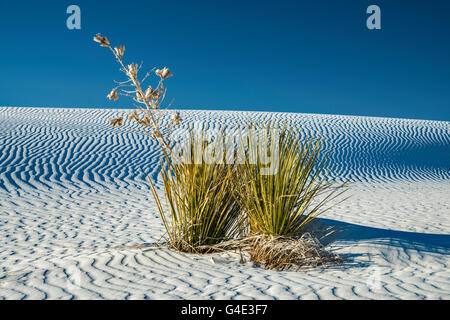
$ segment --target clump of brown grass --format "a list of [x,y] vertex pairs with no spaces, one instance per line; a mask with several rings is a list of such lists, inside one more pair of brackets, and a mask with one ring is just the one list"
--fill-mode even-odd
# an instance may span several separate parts
[[232,251],[240,253],[240,262],[245,264],[246,260],[253,262],[254,266],[261,267],[278,271],[298,271],[325,265],[334,265],[342,263],[344,261],[340,256],[325,249],[318,239],[309,232],[305,232],[300,235],[295,237],[279,236],[271,237],[261,234],[255,234],[246,236],[241,238],[229,240],[210,246],[199,247],[206,252],[227,252]]
[[286,270],[294,268],[298,270],[303,267],[315,267],[326,264],[335,263],[339,263],[343,261],[339,256],[326,250],[318,240],[309,233],[304,233],[298,238],[277,236],[272,238],[262,235],[254,236],[252,240],[250,255],[250,259],[256,266],[262,266],[267,269]]

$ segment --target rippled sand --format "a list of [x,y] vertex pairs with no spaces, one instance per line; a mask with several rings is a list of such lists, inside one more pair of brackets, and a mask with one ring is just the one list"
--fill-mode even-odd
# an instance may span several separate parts
[[181,110],[185,126],[196,121],[213,128],[243,124],[249,119],[284,121],[304,135],[322,136],[327,147],[333,150],[333,162],[337,179],[350,179],[352,198],[322,216],[321,223],[334,228],[335,235],[324,240],[329,248],[345,258],[346,262],[340,266],[316,269],[306,272],[274,272],[243,264],[233,255],[196,256],[180,254],[164,248],[156,250],[140,247],[157,241],[163,234],[163,227],[145,179],[147,173],[160,185],[158,178],[160,150],[151,137],[123,128],[111,128],[106,120],[123,113],[119,110],[28,108],[0,107],[0,297],[7,299],[88,299],[241,299],[450,299],[450,273],[447,269],[450,261],[450,122],[306,114]]

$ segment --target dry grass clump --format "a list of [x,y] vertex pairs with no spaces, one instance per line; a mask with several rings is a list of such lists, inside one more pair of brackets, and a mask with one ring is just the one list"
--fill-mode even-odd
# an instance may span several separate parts
[[304,233],[301,237],[297,238],[293,237],[285,237],[279,236],[271,238],[263,235],[253,236],[250,248],[250,259],[255,265],[263,267],[267,269],[274,269],[278,271],[292,269],[299,269],[303,267],[315,267],[326,264],[333,263],[339,263],[343,261],[339,256],[327,251],[318,240],[309,233]]
[[260,234],[247,235],[247,236],[218,243],[204,248],[210,250],[207,252],[227,252],[231,251],[240,252],[240,263],[245,263],[247,259],[252,262],[256,266],[279,271],[296,271],[326,265],[340,264],[344,261],[340,256],[325,249],[318,239],[309,232],[305,232],[300,235],[293,237],[281,237],[283,236],[270,237]]

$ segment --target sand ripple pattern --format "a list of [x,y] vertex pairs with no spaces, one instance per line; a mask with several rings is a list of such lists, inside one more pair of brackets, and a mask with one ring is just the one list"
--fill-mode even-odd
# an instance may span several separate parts
[[123,114],[122,110],[33,108],[0,107],[0,298],[7,299],[352,299],[450,299],[450,199],[450,122],[326,115],[182,110],[181,117],[188,120],[183,124],[201,123],[210,128],[243,125],[248,119],[265,121],[285,121],[304,136],[322,136],[327,146],[332,149],[336,177],[353,181],[352,198],[324,216],[322,222],[338,230],[336,238],[329,241],[329,247],[346,258],[346,263],[339,267],[316,269],[309,272],[273,272],[242,264],[235,255],[196,256],[180,254],[167,249],[153,250],[145,247],[163,236],[162,224],[145,180],[148,175],[158,183],[160,151],[155,141],[148,136],[121,128],[110,128],[107,119]]
[[[116,187],[134,187],[145,181],[146,173],[157,178],[160,151],[156,146],[156,142],[147,135],[122,128],[111,128],[106,120],[122,113],[116,110],[85,109],[8,108],[2,107],[0,111],[1,126],[0,131],[1,154],[0,159],[0,188],[9,191],[59,187],[73,190],[86,187],[96,189]],[[305,136],[323,137],[327,148],[332,150],[332,163],[335,168],[334,172],[337,177],[354,181],[395,181],[400,179],[419,180],[448,180],[450,176],[450,122],[379,118],[300,114],[210,111],[182,111],[182,116],[189,120],[184,123],[185,128],[195,122],[210,128],[217,128],[225,125],[233,128],[245,124],[248,119],[264,121],[287,121],[291,127]]]

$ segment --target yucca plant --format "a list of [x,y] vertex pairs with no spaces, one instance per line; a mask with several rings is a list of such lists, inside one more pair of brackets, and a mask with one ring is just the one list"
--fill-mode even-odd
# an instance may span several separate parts
[[[259,133],[256,126],[250,123],[248,133],[245,139],[242,138],[244,150],[244,163],[239,168],[235,184],[239,202],[246,214],[248,221],[250,233],[263,235],[269,237],[290,237],[295,235],[310,221],[344,199],[334,201],[346,191],[345,184],[336,185],[330,175],[331,171],[327,166],[329,162],[329,153],[323,151],[323,144],[321,139],[314,140],[313,138],[302,140],[301,136],[288,129],[287,125],[280,127],[275,125],[275,130],[267,130],[264,137]],[[277,161],[275,172],[267,174],[263,171],[265,167],[261,152],[262,149],[278,153],[271,155],[272,160]],[[268,144],[272,144],[276,143],[278,148],[267,148]],[[263,144],[266,148],[260,148]]]
[[[192,129],[189,134],[189,147],[186,152],[194,162],[183,162],[173,149],[173,142],[170,133],[183,121],[178,112],[174,112],[168,126],[164,124],[163,104],[166,93],[164,81],[173,75],[168,68],[153,69],[141,77],[140,66],[134,63],[126,65],[124,59],[125,46],[113,47],[107,38],[97,33],[93,40],[110,50],[120,65],[120,69],[128,79],[124,81],[116,81],[116,85],[107,96],[111,100],[116,101],[120,95],[132,98],[137,109],[129,113],[127,118],[123,116],[110,120],[111,126],[122,126],[127,119],[140,126],[142,131],[149,134],[158,141],[165,158],[161,171],[167,208],[165,212],[151,178],[149,182],[167,234],[167,245],[183,252],[205,253],[217,250],[243,249],[250,252],[251,258],[257,265],[263,264],[267,267],[281,270],[300,259],[305,263],[320,261],[329,260],[326,254],[318,254],[319,250],[314,241],[306,241],[307,237],[295,239],[289,238],[314,218],[327,210],[326,205],[342,194],[345,185],[334,187],[333,182],[325,168],[329,158],[320,156],[322,145],[320,141],[315,142],[311,139],[301,142],[300,138],[284,126],[279,139],[267,126],[268,139],[250,135],[241,140],[242,154],[233,144],[233,150],[224,150],[224,140],[220,138],[207,143],[204,129],[198,137]],[[274,140],[278,148],[270,151],[272,158],[275,154],[277,172],[268,175],[264,162],[264,154],[253,149],[254,143],[260,151],[262,146],[273,145]],[[144,87],[144,83],[153,72],[159,79],[157,85]],[[229,155],[228,151],[232,151],[235,164],[225,164],[225,155]],[[205,150],[212,153],[213,161],[204,161]],[[243,153],[244,164],[239,162]],[[224,137],[223,130],[219,137]]]
[[[113,47],[107,37],[97,34],[93,39],[102,47],[108,48],[113,54],[127,78],[125,81],[116,81],[116,85],[107,96],[111,100],[116,101],[120,95],[132,98],[137,109],[129,113],[128,119],[143,127],[140,131],[149,134],[158,141],[166,160],[161,172],[164,185],[165,196],[169,212],[165,213],[152,181],[149,181],[168,236],[168,245],[178,250],[190,252],[207,252],[211,250],[211,246],[234,236],[240,226],[238,218],[240,211],[232,194],[231,177],[234,172],[234,167],[220,162],[206,162],[202,160],[198,163],[183,163],[173,149],[173,142],[170,138],[172,131],[182,120],[178,112],[172,113],[172,118],[167,127],[163,126],[163,104],[166,93],[165,80],[173,76],[170,70],[166,67],[159,69],[154,68],[141,77],[139,72],[142,67],[134,63],[126,65],[124,61],[125,46]],[[222,141],[218,140],[212,144],[204,142],[205,134],[204,129],[199,138],[191,129],[190,134],[190,152],[192,156],[199,151],[202,155],[207,148],[220,155]],[[155,87],[149,86],[145,90],[144,83],[153,72],[160,79]],[[126,118],[122,116],[109,121],[113,127],[124,125]]]
[[[206,162],[203,156],[207,148],[213,157],[222,152],[221,141],[217,139],[209,143],[204,140],[204,131],[199,135],[190,130],[188,146],[185,150],[189,153],[188,158],[193,159],[193,163],[176,163],[166,154],[166,162],[163,166],[161,173],[164,186],[165,196],[168,212],[165,212],[152,181],[150,180],[151,189],[167,233],[167,242],[170,247],[180,251],[198,253],[205,253],[214,251],[213,246],[223,241],[233,238],[239,231],[241,227],[239,221],[240,209],[233,194],[232,178],[235,173],[234,165],[225,164],[221,161]],[[201,157],[199,162],[198,153]]]

